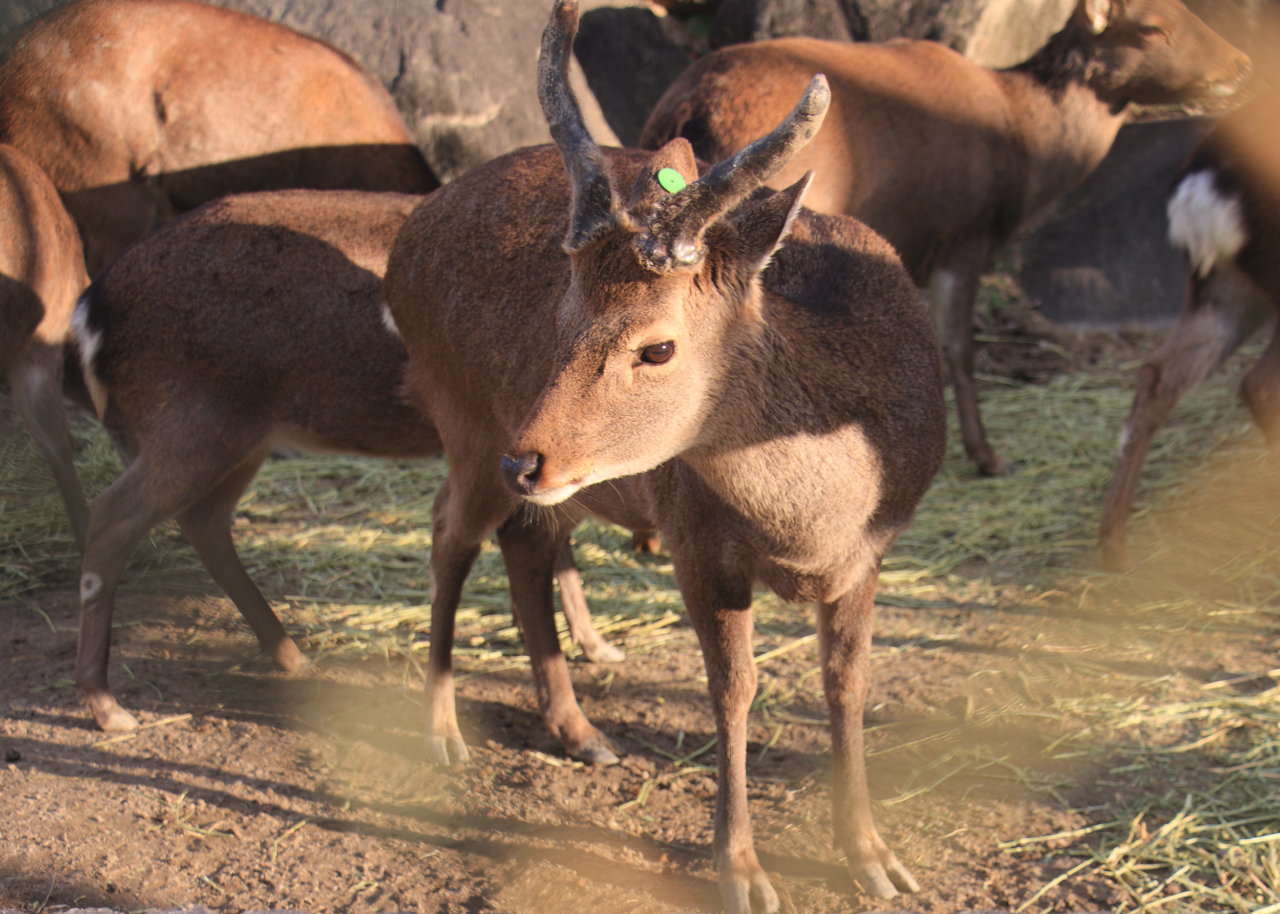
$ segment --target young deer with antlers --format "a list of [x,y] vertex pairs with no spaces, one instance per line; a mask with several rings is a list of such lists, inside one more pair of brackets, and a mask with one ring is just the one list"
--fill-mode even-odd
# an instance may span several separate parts
[[[128,469],[91,504],[81,580],[81,621],[75,681],[103,730],[132,729],[138,721],[115,700],[107,674],[116,585],[137,540],[158,522],[175,516],[207,569],[249,622],[265,652],[290,671],[306,661],[240,563],[229,532],[236,505],[271,449],[281,446],[399,458],[429,457],[441,452],[439,435],[402,397],[406,349],[385,323],[381,281],[394,235],[420,198],[395,194],[295,191],[229,197],[208,205],[153,233],[121,255],[87,291],[74,312],[75,337],[91,405],[131,459]],[[556,570],[571,634],[589,659],[614,662],[623,656],[593,629],[568,542],[556,555]]]
[[5,37],[0,46],[0,140],[19,148],[47,172],[82,232],[89,274],[95,277],[118,252],[161,223],[204,202],[230,193],[297,187],[424,193],[438,186],[383,86],[359,64],[332,46],[255,16],[187,0],[81,0],[56,7]]
[[588,758],[609,744],[577,708],[551,620],[551,576],[558,545],[586,514],[663,534],[705,662],[718,740],[719,785],[714,848],[725,906],[733,914],[780,905],[753,848],[746,793],[747,714],[757,683],[751,648],[753,584],[762,583],[789,600],[814,602],[833,738],[835,830],[853,876],[877,898],[916,889],[916,882],[879,837],[872,818],[863,758],[862,716],[869,675],[872,608],[881,556],[912,517],[941,460],[945,435],[939,355],[919,296],[889,245],[853,218],[817,216],[800,208],[810,176],[775,194],[761,189],[816,133],[831,97],[821,76],[775,131],[703,173],[682,138],[653,153],[598,148],[590,139],[567,82],[567,62],[577,22],[577,0],[559,0],[543,38],[538,90],[557,146],[519,151],[474,170],[423,201],[398,235],[385,282],[388,304],[409,352],[408,393],[441,433],[451,472],[436,502],[431,567],[435,591],[428,687],[428,751],[445,764],[467,757],[456,719],[449,652],[460,588],[483,539],[496,528],[544,716],[572,754]]
[[1007,70],[985,70],[935,42],[845,43],[796,38],[725,47],[697,61],[669,88],[652,113],[640,143],[650,149],[681,135],[689,139],[698,155],[715,161],[762,133],[790,107],[792,97],[819,71],[832,83],[832,107],[825,131],[769,183],[782,188],[811,168],[817,173],[807,204],[820,212],[853,214],[890,240],[918,284],[927,290],[953,385],[965,450],[984,475],[999,475],[1006,467],[987,440],[979,414],[974,383],[973,315],[980,274],[988,262],[1013,235],[1089,175],[1109,150],[1130,102],[1168,102],[1232,92],[1249,70],[1249,60],[1211,31],[1177,0],[1079,0],[1067,25],[1027,62]]
[[36,448],[51,469],[64,499],[78,546],[84,548],[87,517],[85,499],[74,469],[72,445],[63,398],[63,347],[70,330],[72,313],[76,298],[88,283],[79,236],[48,177],[31,161],[14,148],[0,144],[0,370],[6,373],[14,405],[29,429]]
[[[1099,539],[1103,566],[1116,571],[1127,569],[1126,524],[1143,464],[1153,439],[1181,398],[1221,365],[1246,339],[1280,311],[1280,92],[1273,91],[1226,117],[1199,145],[1177,181],[1168,205],[1170,241],[1185,251],[1189,265],[1188,288],[1183,311],[1168,341],[1142,363],[1133,404],[1121,437],[1120,458],[1113,477],[1100,526]],[[1273,451],[1280,453],[1280,332],[1274,331],[1268,346],[1240,383],[1242,396]]]

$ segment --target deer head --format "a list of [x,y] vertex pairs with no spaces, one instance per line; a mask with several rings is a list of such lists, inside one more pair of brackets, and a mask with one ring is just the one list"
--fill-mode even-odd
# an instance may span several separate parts
[[504,477],[514,491],[537,504],[556,504],[590,483],[646,471],[690,449],[708,445],[712,430],[724,423],[733,375],[746,371],[753,343],[765,330],[762,317],[760,275],[789,232],[813,173],[785,190],[768,195],[760,189],[817,133],[831,97],[825,78],[817,75],[796,108],[773,132],[700,175],[689,143],[678,138],[653,154],[642,167],[625,204],[621,203],[605,160],[587,132],[568,83],[567,66],[577,21],[577,0],[559,0],[544,35],[539,65],[539,95],[554,139],[563,156],[572,187],[570,226],[564,245],[571,262],[571,283],[558,311],[554,372],[502,461]]

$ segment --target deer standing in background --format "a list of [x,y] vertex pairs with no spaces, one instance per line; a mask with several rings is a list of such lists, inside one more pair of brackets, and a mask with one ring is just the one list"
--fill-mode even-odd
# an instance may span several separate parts
[[[1153,439],[1181,398],[1221,365],[1255,331],[1280,311],[1280,92],[1272,91],[1226,117],[1199,145],[1178,178],[1168,204],[1170,241],[1186,253],[1189,267],[1187,293],[1183,311],[1168,341],[1144,362],[1139,372],[1133,405],[1122,434],[1119,460],[1108,494],[1099,533],[1102,561],[1109,570],[1121,571],[1130,566],[1126,545],[1126,524],[1143,464]],[[1280,333],[1274,331],[1268,346],[1241,381],[1241,395],[1272,450],[1280,453]]]
[[32,161],[12,147],[0,144],[0,370],[6,373],[14,405],[30,432],[36,448],[51,469],[64,499],[78,547],[84,549],[87,518],[85,498],[74,469],[72,444],[63,397],[63,345],[69,333],[75,299],[88,283],[79,235],[49,179]]
[[[126,562],[138,540],[156,524],[174,516],[205,566],[252,627],[263,649],[288,671],[306,660],[245,571],[229,532],[236,506],[269,452],[278,446],[404,459],[437,455],[442,449],[436,430],[402,400],[405,347],[384,321],[381,280],[394,236],[420,197],[348,192],[289,191],[229,197],[209,204],[153,233],[121,255],[87,291],[74,311],[75,336],[88,403],[131,459],[125,472],[91,503],[81,580],[81,619],[75,681],[102,730],[131,730],[138,722],[113,696],[107,674],[115,591]],[[616,661],[623,656],[592,628],[569,543],[555,557],[562,599],[572,636],[591,660]]]
[[382,84],[351,58],[329,45],[258,17],[187,0],[82,0],[56,7],[0,40],[0,141],[17,147],[48,173],[81,231],[89,274],[94,277],[126,246],[171,217],[227,193],[296,187],[424,193],[438,186]]
[[806,205],[820,212],[853,214],[887,238],[928,297],[952,381],[965,451],[984,475],[999,475],[1006,466],[985,438],[974,385],[973,315],[980,274],[993,256],[1017,232],[1088,176],[1107,153],[1131,103],[1171,102],[1232,93],[1249,71],[1249,59],[1210,30],[1177,0],[1080,0],[1064,28],[1024,64],[1005,70],[984,69],[933,41],[846,44],[798,37],[727,47],[701,58],[670,86],[650,117],[639,143],[653,149],[677,136],[688,138],[699,157],[718,160],[768,130],[815,73],[823,71],[831,82],[833,99],[825,131],[769,183],[783,188],[811,168],[817,175]]
[[577,707],[553,627],[551,581],[555,556],[577,521],[588,514],[664,535],[689,617],[702,647],[718,738],[714,853],[729,914],[777,910],[780,903],[754,851],[747,805],[747,717],[757,682],[752,650],[752,586],[763,583],[788,600],[816,603],[824,684],[833,728],[835,831],[853,877],[876,898],[917,889],[916,882],[879,836],[872,817],[863,757],[862,717],[868,684],[872,610],[881,556],[912,517],[943,456],[945,421],[937,348],[917,292],[889,245],[853,218],[815,215],[800,208],[810,176],[775,194],[762,189],[817,133],[831,96],[820,76],[775,131],[703,173],[684,139],[651,153],[598,148],[588,135],[566,77],[577,18],[577,0],[559,0],[543,38],[538,87],[556,146],[521,150],[478,167],[423,201],[399,233],[384,282],[389,307],[410,355],[406,390],[440,432],[451,470],[434,508],[432,640],[428,674],[427,752],[444,765],[467,758],[455,711],[450,655],[459,591],[484,538],[496,529],[544,717],[572,755],[594,760],[609,743]]

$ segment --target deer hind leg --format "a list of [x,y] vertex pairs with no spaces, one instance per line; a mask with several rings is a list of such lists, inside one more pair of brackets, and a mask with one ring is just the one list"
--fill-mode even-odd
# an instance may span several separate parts
[[246,572],[235,549],[230,532],[234,512],[241,496],[260,468],[264,456],[261,452],[252,456],[234,470],[196,503],[178,516],[182,531],[215,581],[231,599],[254,632],[264,653],[269,654],[285,671],[294,672],[306,664],[307,659],[284,629],[280,620]]
[[34,445],[52,471],[67,509],[78,548],[83,555],[86,543],[88,516],[87,503],[75,471],[72,443],[62,391],[62,367],[63,351],[61,346],[46,346],[32,341],[9,368],[8,375],[14,403],[31,433]]
[[873,820],[864,762],[863,713],[869,684],[872,611],[879,567],[873,567],[859,585],[838,601],[818,606],[818,628],[824,687],[831,722],[833,751],[833,823],[838,843],[844,851],[850,873],[867,894],[882,899],[920,890],[916,881],[880,837]]
[[1187,303],[1169,340],[1145,360],[1139,372],[1133,403],[1120,440],[1120,455],[1104,508],[1098,535],[1103,567],[1120,572],[1130,566],[1126,543],[1127,520],[1141,474],[1142,466],[1155,436],[1182,397],[1197,386],[1252,334],[1266,317],[1266,308],[1249,280],[1235,268],[1223,268],[1204,280],[1190,278]]
[[[779,909],[780,901],[756,855],[747,801],[747,717],[757,687],[757,671],[752,652],[751,586],[748,578],[722,574],[703,563],[695,573],[686,572],[684,562],[676,563],[677,576],[690,620],[698,636],[708,680],[708,689],[716,725],[718,774],[713,849],[724,906],[728,914],[752,914],[753,908],[771,914]],[[679,542],[671,542],[673,549],[679,549]]]
[[540,710],[548,726],[561,741],[571,757],[593,764],[610,765],[618,762],[619,747],[607,736],[588,721],[577,702],[555,626],[552,580],[553,571],[562,566],[569,533],[568,529],[558,534],[536,519],[526,519],[523,512],[517,512],[498,529],[498,538],[508,573],[513,610],[530,658]]
[[1276,326],[1264,352],[1242,379],[1241,394],[1252,415],[1254,421],[1262,432],[1273,454],[1280,455],[1280,326]]
[[582,651],[589,661],[596,663],[618,663],[625,659],[625,655],[620,649],[606,641],[594,627],[583,589],[580,575],[574,559],[571,539],[565,538],[556,557],[555,573],[559,586],[560,601],[572,640]]
[[999,476],[1007,470],[1006,465],[989,444],[980,416],[974,379],[975,347],[973,328],[975,301],[981,271],[986,262],[987,251],[984,245],[956,248],[948,254],[943,265],[931,274],[927,292],[932,316],[953,389],[962,440],[967,455],[984,476]]

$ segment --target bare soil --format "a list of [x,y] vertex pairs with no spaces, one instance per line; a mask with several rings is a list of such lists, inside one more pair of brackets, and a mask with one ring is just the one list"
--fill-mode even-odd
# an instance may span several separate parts
[[[36,911],[98,906],[128,911],[204,904],[217,912],[275,908],[308,911],[558,914],[713,912],[721,909],[710,853],[715,788],[713,730],[695,636],[680,623],[662,640],[620,644],[629,654],[621,665],[570,664],[586,714],[629,752],[619,766],[592,769],[566,759],[539,719],[527,669],[483,670],[459,682],[458,704],[473,763],[459,771],[436,771],[423,761],[420,670],[405,656],[316,663],[293,677],[271,668],[231,605],[206,578],[194,575],[162,593],[147,593],[145,581],[125,581],[117,610],[112,675],[119,699],[142,718],[145,728],[120,738],[97,732],[72,687],[78,600],[73,589],[44,589],[0,608],[0,908]],[[1205,786],[1204,760],[1194,752],[1155,761],[1138,776],[1123,773],[1125,748],[1101,733],[1084,739],[1060,697],[1160,688],[1169,694],[1275,667],[1274,633],[1202,630],[1195,637],[1078,610],[1060,594],[1031,592],[1012,583],[1006,591],[971,601],[892,600],[878,607],[872,692],[867,705],[868,765],[880,831],[924,887],[919,895],[878,904],[859,894],[830,843],[829,741],[810,620],[804,609],[760,632],[758,649],[791,648],[761,663],[761,696],[751,714],[750,801],[758,849],[788,914],[908,909],[925,913],[1016,908],[1075,864],[1051,841],[1016,854],[1000,842],[1079,829],[1110,819],[1132,790]],[[1064,879],[1029,910],[1092,911],[1114,908],[1122,900],[1112,884],[1091,877]],[[1015,342],[1042,359],[1054,350]]]

